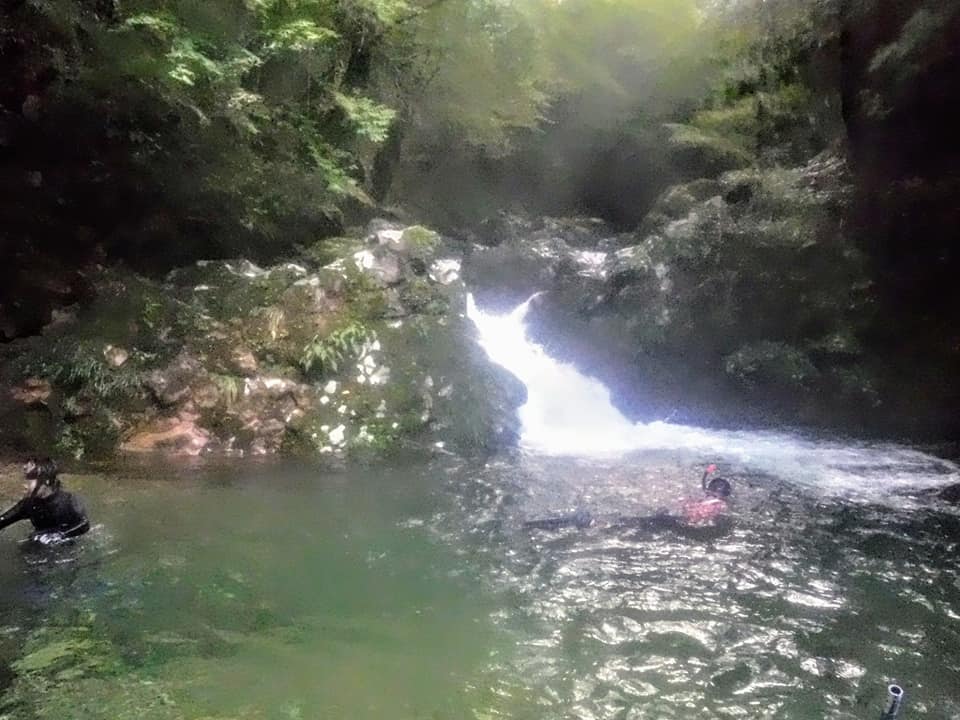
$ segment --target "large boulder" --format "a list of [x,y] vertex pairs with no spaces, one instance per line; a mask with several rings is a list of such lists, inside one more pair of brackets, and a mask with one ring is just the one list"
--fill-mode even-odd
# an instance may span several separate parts
[[[856,335],[869,317],[870,287],[864,258],[844,232],[843,222],[852,187],[842,158],[824,153],[802,167],[744,170],[723,174],[716,185],[670,190],[644,225],[639,242],[614,254],[607,267],[607,292],[599,306],[630,315],[637,330],[650,343],[674,350],[695,347],[701,352],[722,358],[750,342],[773,340],[801,344],[804,351],[828,346],[831,335]],[[716,193],[703,197],[708,187]]]
[[[3,407],[20,416],[28,411],[47,417],[63,453],[156,452],[189,455],[216,452],[261,454],[292,452],[325,455],[378,452],[406,446],[443,451],[487,452],[515,441],[515,412],[523,392],[488,361],[474,341],[472,324],[465,318],[466,294],[454,245],[427,228],[376,221],[351,237],[332,239],[331,248],[305,247],[296,261],[265,268],[244,260],[199,262],[172,272],[162,283],[107,270],[98,279],[99,296],[70,323],[52,326],[42,335],[13,343],[9,361],[0,367],[9,388]],[[20,438],[19,445],[42,444],[38,434],[34,440]]]

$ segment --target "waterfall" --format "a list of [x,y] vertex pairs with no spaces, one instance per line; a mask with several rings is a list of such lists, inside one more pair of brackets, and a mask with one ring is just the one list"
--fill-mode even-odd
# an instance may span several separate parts
[[534,295],[507,314],[491,314],[478,308],[472,296],[468,296],[467,314],[478,329],[479,343],[492,361],[514,374],[526,387],[528,400],[518,411],[521,428],[521,447],[538,455],[604,458],[612,458],[642,451],[670,451],[686,454],[699,460],[724,462],[739,469],[767,472],[800,483],[851,496],[873,497],[894,492],[932,488],[960,481],[960,469],[954,463],[905,446],[818,440],[787,432],[715,430],[660,421],[641,423],[630,421],[612,403],[609,389],[596,379],[583,375],[575,367],[550,357],[542,347],[528,339],[524,321]]

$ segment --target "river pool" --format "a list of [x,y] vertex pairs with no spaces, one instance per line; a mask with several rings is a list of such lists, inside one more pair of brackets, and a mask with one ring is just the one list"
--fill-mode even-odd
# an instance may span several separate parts
[[[908,717],[960,717],[960,589],[957,554],[960,518],[933,502],[856,502],[803,488],[769,474],[738,472],[729,519],[716,527],[661,529],[617,525],[618,516],[650,514],[696,492],[701,458],[651,450],[609,462],[519,454],[480,464],[445,458],[334,471],[286,464],[143,465],[99,475],[67,475],[67,483],[86,497],[97,527],[73,546],[40,550],[18,542],[28,528],[10,528],[0,542],[0,641],[6,689],[2,714],[11,718],[705,718],[871,718],[878,715],[888,681],[906,685]],[[596,520],[590,528],[529,529],[523,523],[570,512],[587,507]]]

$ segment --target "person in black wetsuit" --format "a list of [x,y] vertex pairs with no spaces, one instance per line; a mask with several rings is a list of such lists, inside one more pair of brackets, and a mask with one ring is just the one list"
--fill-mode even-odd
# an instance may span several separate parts
[[58,465],[50,459],[39,460],[31,459],[24,466],[27,495],[0,516],[0,530],[16,522],[30,520],[35,529],[31,539],[44,545],[55,544],[88,532],[90,526],[83,503],[77,496],[62,489],[58,476]]

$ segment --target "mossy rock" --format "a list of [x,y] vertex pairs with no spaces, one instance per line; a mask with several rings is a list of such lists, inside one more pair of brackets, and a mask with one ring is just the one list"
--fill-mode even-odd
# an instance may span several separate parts
[[405,309],[414,314],[443,315],[449,310],[450,302],[442,287],[422,277],[417,277],[406,283],[400,290],[400,300]]
[[695,177],[714,176],[726,171],[747,167],[755,161],[755,155],[734,140],[690,125],[676,124],[667,124],[667,128],[671,134],[669,142],[672,151],[681,167],[687,174]]
[[405,247],[407,255],[411,258],[426,262],[433,259],[441,244],[441,240],[438,233],[422,226],[411,226],[404,230],[400,239],[401,246]]
[[313,267],[325,267],[343,258],[347,258],[363,248],[364,244],[359,237],[333,237],[323,239],[301,249],[298,254],[299,258]]
[[380,319],[387,315],[389,306],[384,288],[368,275],[359,270],[354,264],[348,263],[344,269],[342,277],[343,283],[342,289],[346,315],[361,322],[367,322]]

